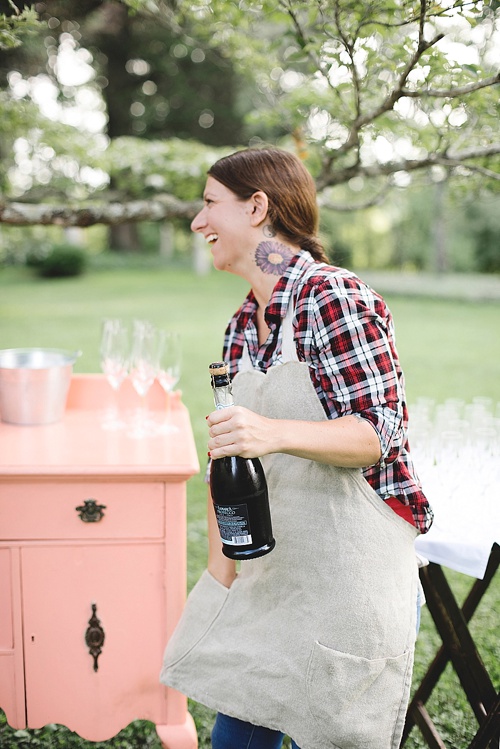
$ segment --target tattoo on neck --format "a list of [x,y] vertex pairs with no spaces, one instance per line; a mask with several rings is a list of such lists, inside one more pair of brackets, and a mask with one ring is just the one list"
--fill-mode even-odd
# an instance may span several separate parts
[[290,262],[294,254],[290,248],[283,244],[277,241],[262,241],[257,247],[255,253],[255,260],[257,265],[261,270],[264,273],[280,276],[284,273]]
[[264,225],[263,229],[263,233],[265,237],[270,238],[272,238],[276,236],[276,232],[273,227],[272,225]]

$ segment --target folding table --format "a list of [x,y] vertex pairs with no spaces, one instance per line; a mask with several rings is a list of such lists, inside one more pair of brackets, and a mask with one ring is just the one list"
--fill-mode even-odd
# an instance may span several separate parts
[[[474,643],[468,624],[486,591],[495,578],[500,562],[500,486],[496,485],[493,493],[480,492],[476,502],[472,496],[468,507],[453,504],[453,491],[442,502],[437,495],[429,497],[436,513],[434,525],[428,533],[416,539],[416,551],[430,563],[420,568],[420,576],[429,611],[441,639],[442,644],[417,688],[408,709],[406,723],[401,746],[405,743],[413,726],[417,725],[430,749],[454,749],[444,743],[426,707],[426,703],[446,666],[450,660],[478,722],[477,731],[468,749],[499,749],[500,727],[500,694],[494,686]],[[443,571],[444,566],[476,578],[463,605],[459,606]],[[455,499],[462,494],[457,491]]]

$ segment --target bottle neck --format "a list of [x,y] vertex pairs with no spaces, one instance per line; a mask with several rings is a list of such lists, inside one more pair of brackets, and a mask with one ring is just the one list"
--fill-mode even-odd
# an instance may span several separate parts
[[229,407],[234,405],[234,401],[232,392],[231,383],[226,384],[217,386],[213,386],[213,393],[215,405],[216,409],[218,410]]

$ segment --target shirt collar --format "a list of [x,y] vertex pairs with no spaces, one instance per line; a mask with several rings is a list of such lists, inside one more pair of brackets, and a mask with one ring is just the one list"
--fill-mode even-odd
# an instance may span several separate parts
[[278,322],[286,316],[287,310],[295,288],[299,280],[315,261],[309,252],[305,250],[301,250],[300,252],[293,256],[286,270],[277,283],[274,289],[269,303],[266,310],[266,318],[269,323],[274,322]]

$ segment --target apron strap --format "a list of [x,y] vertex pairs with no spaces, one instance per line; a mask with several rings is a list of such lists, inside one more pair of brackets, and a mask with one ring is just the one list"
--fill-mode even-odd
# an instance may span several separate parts
[[294,305],[291,298],[290,300],[286,314],[282,324],[282,347],[281,362],[284,363],[291,361],[299,362],[293,331],[293,327]]

